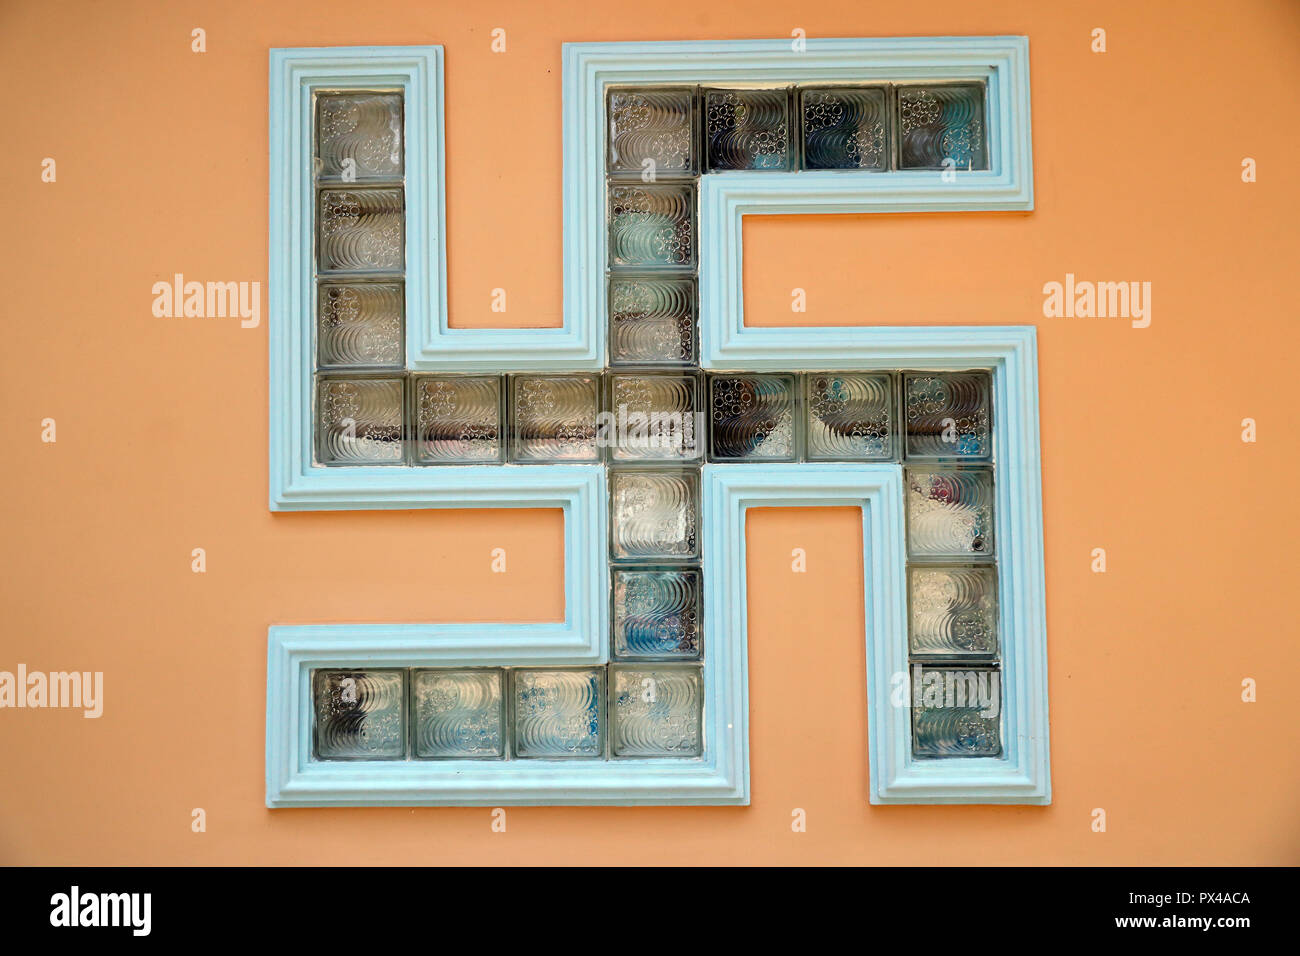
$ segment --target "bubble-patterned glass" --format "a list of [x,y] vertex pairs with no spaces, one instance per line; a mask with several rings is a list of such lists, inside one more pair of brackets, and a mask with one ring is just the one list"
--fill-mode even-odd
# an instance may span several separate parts
[[597,417],[599,410],[599,380],[589,375],[570,376],[515,376],[512,385],[512,421],[513,435],[512,460],[520,462],[583,461],[599,461],[602,453],[597,440]]
[[918,757],[998,756],[1002,750],[1000,731],[1002,702],[1000,672],[992,668],[955,669],[931,668],[913,668],[913,754]]
[[313,673],[314,737],[316,756],[321,759],[400,759],[406,753],[405,732],[406,715],[405,674],[402,670],[318,670]]
[[996,597],[997,573],[994,567],[936,567],[914,566],[909,571],[909,601],[910,607],[909,648],[914,658],[991,658],[998,652],[998,610]]
[[894,379],[887,374],[817,372],[806,375],[807,441],[808,460],[889,460],[894,457],[895,447],[893,405]]
[[402,283],[352,282],[348,283],[321,283],[318,289],[318,324],[317,329],[318,363],[321,368],[362,367],[401,367],[403,362],[403,332],[404,290]]
[[653,561],[694,559],[699,556],[698,521],[699,474],[697,470],[645,470],[611,469],[609,479],[611,506],[611,558],[616,561]]
[[693,175],[696,170],[694,124],[694,89],[648,88],[641,89],[611,90],[608,100],[609,134],[608,168],[611,173],[626,172],[656,178]]
[[791,461],[798,457],[795,376],[786,374],[763,374],[741,375],[723,374],[709,377],[710,456],[712,460]]
[[401,178],[403,173],[403,99],[401,93],[328,93],[317,96],[317,147],[316,160],[318,177],[322,180],[339,181],[392,180]]
[[701,457],[703,438],[701,431],[700,397],[701,385],[699,376],[674,374],[619,374],[609,376],[607,409],[611,417],[609,443],[611,459],[618,461],[691,461]]
[[696,295],[694,279],[662,276],[627,276],[615,275],[609,282],[610,310],[609,360],[612,366],[639,365],[692,365],[696,363]]
[[886,87],[828,87],[824,88],[801,88],[799,98],[803,140],[803,169],[837,169],[888,170],[891,163]]
[[404,268],[404,209],[403,190],[399,188],[366,188],[362,189],[322,189],[319,194],[318,219],[318,268],[320,272],[401,272]]
[[904,377],[906,454],[909,459],[932,458],[950,458],[976,461],[990,459],[992,452],[991,402],[991,379],[987,373],[927,373],[909,374]]
[[603,713],[604,709],[604,669],[554,669],[550,670],[516,670],[513,675],[514,733],[514,754],[520,758],[541,757],[601,757],[604,753]]
[[693,569],[615,569],[613,573],[613,649],[616,657],[627,659],[695,659],[701,654],[701,573]]
[[435,669],[412,671],[413,749],[416,758],[490,758],[503,756],[505,751],[504,696],[503,692],[504,672],[498,669]]
[[463,463],[494,463],[502,460],[503,448],[501,422],[502,381],[499,376],[420,375],[412,378],[413,400],[413,416],[416,428],[414,455],[417,464]]
[[787,170],[792,168],[792,138],[790,132],[790,94],[787,89],[765,90],[715,90],[704,92],[705,135],[707,167],[709,171],[732,170]]
[[898,124],[900,139],[900,169],[941,169],[948,160],[950,167],[959,170],[984,170],[989,167],[984,115],[984,87],[980,84],[943,84],[941,85],[900,87],[897,92]]
[[907,525],[909,552],[914,557],[961,557],[990,556],[994,554],[994,501],[992,471],[985,469],[927,471],[908,469],[906,474],[907,492]]
[[611,268],[693,270],[696,262],[695,219],[695,192],[693,184],[610,184],[608,194],[609,226],[609,252]]
[[403,380],[399,378],[320,376],[317,383],[316,410],[316,451],[318,463],[327,465],[395,464],[403,462]]
[[612,667],[613,685],[611,696],[612,752],[617,757],[673,757],[698,756],[702,752],[703,738],[701,722],[702,682],[700,668],[693,666],[616,666]]

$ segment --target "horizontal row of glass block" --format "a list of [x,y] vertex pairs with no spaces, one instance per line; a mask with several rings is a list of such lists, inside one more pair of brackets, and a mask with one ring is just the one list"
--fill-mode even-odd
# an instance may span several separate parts
[[975,81],[919,84],[856,84],[750,89],[671,87],[613,88],[608,93],[607,170],[611,176],[657,180],[730,170],[850,169],[874,171],[950,168],[974,170],[988,169],[984,83]]
[[322,464],[554,462],[681,463],[711,461],[884,461],[987,462],[992,460],[991,379],[987,372],[925,372],[703,373],[682,371],[509,375],[321,373],[316,382],[317,459]]
[[914,756],[925,758],[966,757],[996,757],[1002,753],[1001,718],[1003,708],[1000,670],[994,667],[960,668],[915,666],[912,675],[912,743]]
[[473,759],[695,757],[703,753],[703,673],[698,665],[658,664],[654,665],[612,665],[590,668],[415,668],[321,669],[312,672],[314,754],[320,760]]

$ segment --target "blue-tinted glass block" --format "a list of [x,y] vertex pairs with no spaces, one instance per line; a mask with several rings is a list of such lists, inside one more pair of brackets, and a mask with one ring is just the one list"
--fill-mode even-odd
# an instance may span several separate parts
[[701,755],[703,748],[703,735],[701,721],[703,688],[700,667],[663,665],[655,667],[617,665],[612,668],[613,682],[611,701],[613,733],[612,750],[615,757],[691,757]]
[[919,682],[913,669],[913,754],[918,757],[954,757],[999,756],[1002,751],[1000,732],[1002,703],[1000,672],[992,668],[975,668],[964,670],[948,668],[920,668]]
[[889,460],[894,457],[896,445],[893,409],[894,380],[889,374],[819,372],[806,375],[807,431],[807,456],[809,460]]
[[604,752],[603,716],[604,708],[604,669],[561,669],[539,670],[516,670],[513,675],[514,719],[514,754],[519,757],[602,757]]
[[697,569],[618,569],[613,572],[613,644],[616,657],[628,659],[693,659],[699,657],[701,644],[701,575]]
[[792,168],[792,140],[790,128],[790,98],[788,90],[727,90],[715,89],[704,92],[705,134],[708,171],[735,170],[787,170]]
[[993,443],[991,416],[991,378],[987,372],[963,372],[959,373],[910,373],[904,376],[904,416],[906,455],[909,460],[924,458],[942,459],[946,458],[975,461],[991,459]]
[[503,690],[504,672],[498,669],[424,669],[412,671],[412,704],[414,712],[413,749],[416,758],[486,758],[503,756],[505,743],[504,698]]

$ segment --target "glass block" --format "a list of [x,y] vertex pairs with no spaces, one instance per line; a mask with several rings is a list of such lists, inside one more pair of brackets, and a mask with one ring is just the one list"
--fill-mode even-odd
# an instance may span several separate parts
[[359,93],[320,94],[317,98],[317,175],[321,180],[353,181],[402,179],[403,171],[403,99],[400,93]]
[[611,268],[640,268],[693,269],[696,261],[694,185],[690,184],[661,184],[639,185],[612,183],[609,187],[609,251]]
[[601,757],[604,752],[603,714],[604,694],[604,669],[557,669],[553,670],[515,670],[513,677],[514,721],[514,754],[519,757]]
[[700,655],[702,618],[700,604],[702,588],[700,571],[693,569],[662,569],[618,569],[613,572],[613,644],[616,657],[646,659],[665,658],[694,659]]
[[914,668],[913,685],[913,755],[922,757],[999,756],[1002,751],[1000,735],[1001,702],[1000,671],[990,668],[960,670],[945,668],[920,668],[919,688]]
[[503,706],[504,671],[496,669],[431,669],[412,671],[412,704],[414,712],[413,751],[417,758],[465,758],[500,757],[504,755],[505,726]]
[[698,472],[670,470],[617,470],[610,471],[611,523],[610,539],[612,559],[620,561],[657,560],[669,559],[688,560],[698,557]]
[[415,461],[419,464],[459,463],[492,463],[501,461],[503,448],[501,423],[502,381],[499,376],[420,375],[412,379],[416,434],[414,450]]
[[403,340],[404,288],[401,283],[321,283],[318,289],[317,304],[318,322],[317,331],[318,363],[321,368],[357,366],[403,366]]
[[799,93],[803,141],[803,167],[807,169],[838,169],[887,170],[890,166],[890,151],[887,94],[885,87],[802,88]]
[[909,568],[909,593],[910,613],[909,648],[913,657],[993,657],[998,652],[998,611],[996,595],[997,577],[994,567],[915,567]]
[[958,170],[984,170],[989,168],[984,119],[984,87],[979,84],[948,84],[920,87],[900,87],[898,91],[898,127],[900,135],[900,169],[940,169],[948,158]]
[[603,429],[612,459],[618,461],[688,461],[700,458],[704,424],[700,410],[700,379],[697,375],[661,374],[615,374],[608,378],[608,414]]
[[948,556],[991,556],[994,552],[994,492],[991,470],[962,470],[922,471],[907,469],[907,518],[909,551],[913,557]]
[[892,410],[894,383],[889,374],[839,373],[809,373],[806,378],[807,424],[807,457],[811,460],[889,460],[894,456],[895,442]]
[[791,168],[790,97],[787,89],[770,90],[706,90],[704,96],[706,155],[707,167],[710,171],[727,170],[785,170]]
[[713,460],[786,461],[797,458],[795,409],[796,403],[795,377],[787,374],[752,374],[748,375],[718,375],[710,378],[710,453]]
[[568,461],[599,461],[601,456],[597,440],[597,417],[599,410],[598,378],[592,376],[518,376],[513,379],[512,396],[513,460],[533,462]]
[[611,173],[630,172],[649,177],[652,183],[656,177],[694,175],[697,170],[693,129],[694,89],[647,88],[610,91],[608,101],[609,141],[608,169]]
[[609,354],[611,365],[659,364],[670,365],[691,365],[696,363],[695,341],[696,309],[695,283],[693,279],[659,276],[615,276],[610,278],[610,331]]
[[403,381],[399,378],[368,378],[320,376],[317,383],[317,459],[322,464],[354,465],[403,462]]
[[906,454],[908,458],[953,458],[967,460],[988,460],[992,454],[991,403],[991,378],[986,372],[967,373],[931,373],[904,375]]
[[318,670],[313,673],[314,734],[316,755],[321,759],[397,759],[405,756],[405,676],[402,670]]
[[698,757],[703,750],[702,713],[702,680],[699,666],[671,666],[648,667],[613,666],[613,685],[611,697],[612,753],[620,757]]
[[319,191],[318,214],[318,262],[320,272],[401,272],[404,267],[404,209],[403,190],[396,188],[370,188],[366,189],[323,189]]

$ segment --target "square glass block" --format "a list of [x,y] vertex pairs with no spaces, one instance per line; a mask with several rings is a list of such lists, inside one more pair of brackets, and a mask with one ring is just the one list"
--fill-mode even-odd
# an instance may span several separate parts
[[613,685],[611,696],[612,752],[617,757],[698,757],[703,751],[701,669],[696,666],[617,666],[612,667]]
[[904,376],[904,410],[906,455],[909,459],[926,458],[948,458],[966,460],[989,460],[992,452],[991,403],[991,378],[986,372],[965,373],[912,373]]
[[713,460],[776,461],[796,460],[797,454],[795,376],[787,374],[757,374],[735,375],[724,374],[709,377],[710,456]]
[[631,268],[694,269],[696,261],[695,218],[695,193],[693,184],[621,184],[613,181],[608,188],[609,243],[610,266],[614,269]]
[[790,95],[787,89],[763,90],[715,90],[704,91],[706,161],[708,171],[733,170],[787,170],[792,168],[792,139],[790,131]]
[[807,441],[808,460],[891,460],[894,456],[895,448],[893,407],[894,379],[888,374],[816,372],[806,375]]
[[504,756],[505,731],[503,682],[504,671],[497,669],[429,669],[412,671],[413,751],[416,758],[489,758]]
[[403,459],[403,380],[399,378],[336,376],[320,375],[317,380],[316,435],[317,461],[327,465],[364,465],[384,463],[401,463]]
[[404,196],[401,188],[380,188],[348,189],[329,188],[318,191],[318,268],[322,273],[401,272],[404,268]]
[[318,363],[321,368],[346,367],[401,367],[403,363],[403,339],[404,287],[402,283],[324,282],[317,287],[317,335]]
[[316,102],[316,168],[318,178],[325,181],[401,180],[403,173],[403,96],[399,93],[346,92],[318,94]]
[[908,572],[910,613],[909,646],[911,656],[937,658],[962,657],[990,658],[996,656],[998,649],[997,573],[994,567],[935,567],[913,566]]
[[614,469],[609,473],[611,518],[610,540],[611,558],[616,561],[636,561],[691,560],[699,556],[698,526],[699,473],[695,470],[640,470]]
[[688,461],[700,459],[702,452],[704,422],[700,409],[700,377],[689,374],[615,374],[608,377],[607,417],[604,423],[606,442],[614,461]]
[[942,84],[944,85],[900,87],[897,92],[900,169],[940,169],[947,159],[959,170],[984,170],[988,168],[988,159],[984,115],[984,86],[980,84]]
[[608,166],[610,173],[633,172],[652,182],[657,178],[696,175],[697,169],[693,116],[694,112],[694,90],[690,88],[613,89],[608,96],[609,147]]
[[406,750],[405,733],[406,717],[405,672],[400,670],[318,670],[313,672],[314,742],[317,757],[324,760],[345,759],[398,759],[404,757]]
[[994,555],[994,493],[992,471],[983,469],[928,471],[908,469],[906,473],[908,551],[912,557],[959,557],[990,556]]
[[695,365],[696,289],[694,279],[682,277],[615,275],[609,281],[610,318],[609,359],[612,366],[641,365]]
[[700,605],[702,589],[700,571],[695,569],[617,569],[613,571],[612,597],[613,603],[613,643],[615,657],[629,659],[694,659],[700,656],[702,615]]
[[[1001,672],[992,668],[953,669],[947,668],[914,668],[912,676],[913,714],[913,754],[918,757],[998,756],[1003,751],[1000,736],[1001,712]],[[920,673],[918,687],[917,669]]]
[[415,429],[414,459],[417,464],[495,463],[501,461],[503,447],[501,423],[502,381],[500,376],[419,375],[412,378]]
[[512,460],[525,462],[584,461],[600,461],[601,452],[597,439],[597,417],[599,410],[599,380],[593,376],[520,376],[514,377],[511,390],[513,441]]
[[514,735],[514,754],[518,757],[602,757],[604,753],[603,715],[604,711],[604,669],[516,670],[513,675]]
[[888,170],[890,166],[889,116],[886,87],[869,87],[801,88],[799,95],[803,142],[803,169],[837,169]]

